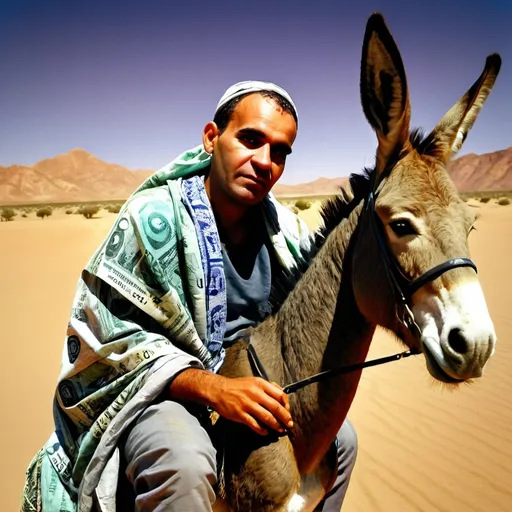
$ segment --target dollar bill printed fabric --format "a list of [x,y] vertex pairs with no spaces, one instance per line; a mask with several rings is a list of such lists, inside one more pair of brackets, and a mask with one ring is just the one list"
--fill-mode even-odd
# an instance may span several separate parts
[[[145,181],[124,204],[110,232],[85,267],[79,279],[72,307],[54,402],[55,430],[33,459],[27,470],[21,508],[22,512],[88,512],[96,508],[103,511],[115,511],[115,488],[117,483],[118,457],[117,441],[128,426],[162,391],[177,372],[192,366],[218,371],[223,361],[222,343],[226,319],[226,300],[221,245],[214,218],[204,187],[204,178],[211,156],[200,146],[187,151]],[[266,225],[278,258],[284,266],[291,267],[310,242],[310,234],[305,224],[270,194],[263,203]]]
[[183,187],[185,203],[192,215],[199,245],[201,254],[206,256],[201,259],[206,288],[205,293],[207,317],[206,324],[208,336],[207,347],[213,358],[213,367],[218,368],[222,362],[224,354],[222,348],[227,314],[226,289],[223,265],[222,247],[218,234],[213,213],[211,209],[202,180],[197,175],[183,181]]

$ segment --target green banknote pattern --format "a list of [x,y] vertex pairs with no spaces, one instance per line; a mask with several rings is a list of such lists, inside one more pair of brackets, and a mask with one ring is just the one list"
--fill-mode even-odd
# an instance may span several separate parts
[[[148,386],[155,362],[164,356],[183,354],[196,359],[203,368],[211,368],[212,358],[207,348],[207,320],[204,278],[200,251],[193,221],[183,202],[179,179],[205,171],[211,157],[199,146],[186,152],[151,177],[127,200],[105,240],[98,248],[81,274],[72,306],[54,405],[55,431],[30,463],[27,473],[21,508],[22,512],[76,512],[80,483],[92,469],[88,465],[100,442],[105,440],[117,416],[134,397],[150,393]],[[300,247],[309,244],[309,233],[304,223],[269,196],[265,203],[265,216],[268,230],[279,260],[286,266],[292,266],[300,253]]]

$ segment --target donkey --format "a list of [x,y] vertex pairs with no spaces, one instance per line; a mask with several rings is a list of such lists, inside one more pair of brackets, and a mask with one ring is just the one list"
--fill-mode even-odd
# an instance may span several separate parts
[[[496,343],[495,331],[466,241],[476,219],[470,208],[461,200],[444,166],[460,149],[499,73],[501,58],[496,54],[490,55],[478,80],[425,137],[419,130],[410,131],[410,105],[404,66],[397,46],[380,13],[374,13],[367,22],[362,51],[360,88],[363,112],[378,137],[375,168],[350,177],[351,186],[341,190],[339,196],[325,203],[322,210],[324,224],[314,241],[314,249],[301,268],[287,276],[286,298],[275,305],[272,314],[259,326],[246,331],[246,343],[237,343],[228,350],[221,374],[231,377],[254,375],[247,347],[252,346],[271,380],[283,385],[335,367],[364,362],[377,324],[394,333],[410,349],[425,356],[427,369],[434,378],[451,386],[480,377]],[[330,447],[350,408],[361,376],[361,369],[310,385],[288,397],[295,427],[284,435],[260,436],[244,426],[219,419],[215,425],[223,439],[223,475],[213,510],[252,511],[312,511],[330,489],[334,479],[334,459]]]

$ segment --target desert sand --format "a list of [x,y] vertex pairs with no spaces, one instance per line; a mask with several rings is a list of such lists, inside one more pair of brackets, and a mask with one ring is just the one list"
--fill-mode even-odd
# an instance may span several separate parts
[[[349,416],[355,425],[359,438],[359,456],[343,509],[347,512],[471,511],[494,512],[512,510],[512,347],[508,344],[512,331],[512,312],[508,307],[512,276],[509,265],[512,242],[512,206],[472,202],[481,214],[469,242],[498,336],[497,350],[480,380],[452,391],[434,382],[428,375],[422,355],[366,370]],[[27,218],[16,217],[15,221],[0,223],[0,313],[4,364],[0,379],[1,406],[4,412],[0,451],[4,458],[0,471],[0,511],[18,511],[26,466],[53,429],[52,400],[59,369],[67,321],[77,280],[82,268],[111,227],[116,216],[102,210],[96,218],[88,220],[79,215],[66,215],[63,210],[56,210],[51,218],[40,220],[31,212]],[[379,331],[372,345],[370,358],[397,352],[401,347],[387,335]],[[319,220],[316,205],[300,214],[313,228]]]

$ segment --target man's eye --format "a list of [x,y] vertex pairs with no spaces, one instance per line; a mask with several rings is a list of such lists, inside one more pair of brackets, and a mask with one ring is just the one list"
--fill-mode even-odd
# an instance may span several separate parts
[[287,151],[278,149],[273,151],[274,158],[278,158],[284,160],[285,160],[287,156]]
[[407,220],[402,219],[400,220],[393,221],[389,223],[389,226],[398,237],[402,237],[410,235],[416,235],[417,233],[411,223]]
[[246,135],[241,137],[241,140],[248,145],[252,146],[256,146],[257,142],[256,138],[251,136]]

